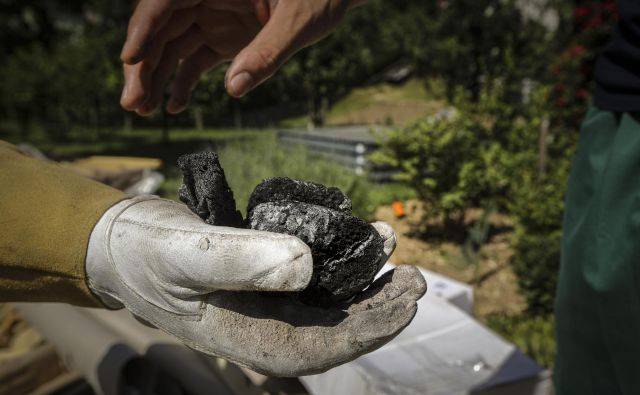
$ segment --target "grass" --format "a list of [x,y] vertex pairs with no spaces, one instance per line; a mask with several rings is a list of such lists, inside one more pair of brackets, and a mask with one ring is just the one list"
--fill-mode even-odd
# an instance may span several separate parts
[[[346,96],[334,104],[329,110],[326,117],[326,125],[331,126],[354,124],[380,124],[401,126],[417,118],[433,114],[445,107],[442,84],[436,80],[425,81],[418,79],[412,79],[400,85],[384,83],[354,89]],[[283,127],[305,127],[308,119],[304,116],[289,119],[281,123]]]
[[[284,148],[278,145],[276,137],[272,134],[263,134],[255,138],[232,142],[220,147],[218,153],[228,181],[234,193],[238,208],[244,213],[249,197],[256,185],[266,178],[281,176],[316,182],[329,186],[336,186],[346,193],[353,201],[354,214],[369,220],[378,206],[391,203],[396,198],[414,198],[412,190],[402,184],[374,185],[365,178],[340,165],[313,154],[303,147],[294,147]],[[177,191],[181,181],[181,175],[175,166],[165,171],[167,178],[160,191],[161,196],[177,200]]]

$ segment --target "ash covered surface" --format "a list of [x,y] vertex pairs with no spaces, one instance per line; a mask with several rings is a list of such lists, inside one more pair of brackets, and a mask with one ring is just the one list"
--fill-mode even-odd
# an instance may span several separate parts
[[327,306],[350,298],[364,289],[372,282],[378,267],[378,263],[383,254],[383,241],[375,229],[369,224],[356,217],[337,210],[313,204],[282,200],[259,204],[250,212],[248,220],[252,229],[288,234],[298,237],[311,248],[314,265],[313,275],[309,286],[297,296],[303,303],[322,306]]
[[311,182],[295,180],[283,177],[276,177],[261,182],[254,190],[250,197],[247,209],[248,214],[253,208],[262,203],[278,201],[282,200],[299,202],[323,206],[331,209],[338,210],[350,215],[352,208],[352,201],[341,191],[335,187],[327,187],[323,185]]
[[180,156],[178,160],[178,165],[183,174],[183,182],[179,190],[179,197],[191,210],[202,218],[206,223],[219,226],[244,227],[244,223],[241,213],[236,210],[236,203],[216,154],[212,152],[203,152]]

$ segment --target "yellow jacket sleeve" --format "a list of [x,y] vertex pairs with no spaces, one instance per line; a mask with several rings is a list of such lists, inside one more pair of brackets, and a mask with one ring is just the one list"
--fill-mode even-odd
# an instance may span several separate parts
[[11,144],[0,141],[0,302],[17,301],[63,302],[83,306],[102,306],[86,285],[85,259],[90,233],[102,214],[111,206],[127,196],[122,192],[75,174],[55,164],[30,158],[22,154]]

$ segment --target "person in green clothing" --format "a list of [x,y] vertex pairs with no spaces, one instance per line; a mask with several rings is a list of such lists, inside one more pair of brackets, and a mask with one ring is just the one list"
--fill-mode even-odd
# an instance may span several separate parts
[[562,254],[559,281],[556,297],[556,320],[557,354],[554,373],[556,394],[640,394],[640,293],[640,160],[640,3],[632,0],[620,0],[618,24],[609,43],[600,55],[595,70],[596,88],[593,105],[584,119],[567,190],[563,228]]

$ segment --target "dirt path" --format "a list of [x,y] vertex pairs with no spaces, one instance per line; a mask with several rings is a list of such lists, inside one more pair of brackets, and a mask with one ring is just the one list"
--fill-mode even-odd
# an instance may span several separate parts
[[[474,315],[482,321],[489,314],[495,313],[518,314],[527,307],[523,298],[518,292],[517,280],[509,264],[512,253],[510,242],[514,235],[507,217],[496,213],[491,219],[491,224],[509,230],[494,236],[478,251],[479,263],[477,267],[468,265],[464,259],[461,250],[461,245],[450,242],[429,242],[411,236],[412,231],[420,222],[422,215],[422,208],[418,201],[407,202],[407,216],[399,220],[395,217],[391,208],[387,206],[379,208],[375,214],[376,219],[386,221],[394,227],[398,236],[398,246],[391,260],[397,264],[408,264],[417,265],[463,282],[474,285]],[[480,216],[480,210],[470,210],[467,214],[467,219],[471,220]]]

